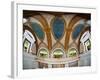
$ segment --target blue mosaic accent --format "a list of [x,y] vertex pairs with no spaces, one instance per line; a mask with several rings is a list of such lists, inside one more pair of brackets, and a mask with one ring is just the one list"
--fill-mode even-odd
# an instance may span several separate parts
[[34,31],[38,38],[43,40],[44,38],[44,33],[41,27],[38,23],[32,23],[32,30]]
[[56,17],[54,20],[53,25],[52,23],[53,31],[54,35],[56,39],[60,39],[62,36],[64,32],[64,20],[62,18]]
[[74,30],[72,34],[73,39],[76,39],[79,35],[82,30],[83,30],[84,26],[83,24],[78,24]]

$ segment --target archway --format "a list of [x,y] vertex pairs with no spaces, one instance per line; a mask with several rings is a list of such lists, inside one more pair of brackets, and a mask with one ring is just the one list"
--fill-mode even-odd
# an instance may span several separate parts
[[91,40],[90,27],[86,27],[88,28],[85,28],[83,32],[81,34],[79,39],[78,46],[79,53],[83,53],[87,51],[91,50]]
[[[37,40],[34,34],[34,33],[30,27],[24,25],[23,28],[23,46],[24,50],[27,49],[26,52],[31,53],[35,52],[34,53],[35,55],[37,52],[37,46],[38,48],[37,44]],[[33,50],[33,48],[34,48],[34,49]]]

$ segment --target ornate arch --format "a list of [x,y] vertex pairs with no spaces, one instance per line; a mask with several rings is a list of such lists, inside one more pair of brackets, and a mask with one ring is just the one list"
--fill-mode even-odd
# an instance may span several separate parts
[[91,30],[90,27],[86,27],[81,33],[78,41],[78,50],[80,54],[80,40],[82,35],[87,31],[91,32],[89,31]]
[[32,33],[32,34],[34,37],[36,41],[35,44],[36,42],[36,53],[37,55],[38,46],[37,39],[35,35],[35,34],[31,28],[25,25],[23,25],[23,35],[26,29],[27,30]]
[[66,29],[67,33],[66,31],[65,42],[65,49],[68,50],[68,46],[70,37],[70,35],[72,31],[73,25],[78,21],[82,19],[82,18],[77,15],[75,16],[71,19],[71,20],[68,25],[68,28]]
[[82,19],[89,19],[90,17],[88,14],[87,17],[84,13],[84,15],[78,14],[72,18],[68,25],[68,28],[66,29],[67,33],[66,31],[65,42],[65,49],[68,50],[69,38],[70,40],[71,33],[75,23]]

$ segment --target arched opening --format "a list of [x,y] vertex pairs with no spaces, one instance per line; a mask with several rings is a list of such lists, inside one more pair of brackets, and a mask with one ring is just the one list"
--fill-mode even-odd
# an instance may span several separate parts
[[[81,40],[79,42],[79,49],[80,53],[83,53],[91,50],[91,35],[88,29],[87,31],[83,32],[79,40]],[[83,50],[81,49],[80,48],[82,48],[83,46]]]
[[38,64],[36,60],[37,48],[37,40],[35,36],[33,31],[32,30],[29,26],[23,25],[23,69],[34,69],[38,67]]
[[65,58],[65,55],[64,50],[61,49],[61,48],[58,48],[54,49],[54,50],[51,56],[53,58]]
[[24,50],[25,52],[29,53],[30,51],[31,42],[26,38],[25,39],[23,44]]
[[74,57],[78,55],[78,53],[76,49],[74,48],[70,48],[68,51],[68,57]]
[[[79,66],[91,66],[91,36],[89,27],[87,27],[82,33],[79,40],[79,50],[80,54]],[[80,49],[81,48],[83,47],[83,50]]]
[[[67,54],[70,59],[72,59],[71,61],[69,61],[68,65],[69,67],[73,67],[78,66],[78,52],[76,48],[71,48],[68,50],[68,54]],[[74,59],[72,58],[76,57],[76,59],[72,60]]]
[[47,49],[45,48],[40,48],[38,52],[38,57],[43,58],[49,58],[49,53]]
[[37,40],[31,28],[27,26],[24,25],[23,30],[23,50],[28,53],[36,54],[37,52]]

